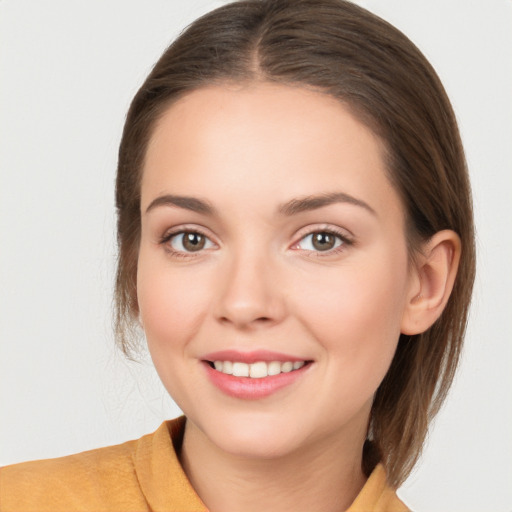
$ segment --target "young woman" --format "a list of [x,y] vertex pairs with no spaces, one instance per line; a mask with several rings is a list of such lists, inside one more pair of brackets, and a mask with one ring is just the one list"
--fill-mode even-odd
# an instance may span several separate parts
[[357,6],[341,0],[249,0],[226,5],[196,21],[166,51],[136,95],[129,110],[120,147],[117,182],[119,260],[116,289],[118,338],[127,354],[134,348],[134,331],[142,326],[154,364],[166,389],[184,412],[184,417],[163,424],[158,431],[139,440],[65,458],[15,465],[1,471],[0,510],[76,510],[249,511],[253,510],[384,511],[408,510],[394,493],[417,461],[431,419],[437,412],[450,386],[461,350],[475,269],[474,240],[470,192],[461,142],[449,101],[433,69],[409,40],[390,25]]

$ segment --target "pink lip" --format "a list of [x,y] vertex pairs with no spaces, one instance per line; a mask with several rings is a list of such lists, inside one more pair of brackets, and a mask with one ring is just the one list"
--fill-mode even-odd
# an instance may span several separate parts
[[[212,368],[208,362],[203,361],[203,365],[211,382],[221,391],[227,395],[238,399],[253,400],[261,399],[269,396],[280,390],[292,384],[305,375],[312,364],[307,364],[301,368],[293,371],[271,376],[260,378],[238,377],[231,375],[225,374]],[[223,359],[227,361],[233,359]]]
[[304,361],[304,358],[297,357],[290,355],[264,350],[260,350],[245,352],[234,350],[224,350],[207,354],[200,359],[213,362],[216,361],[225,361],[242,362],[248,364],[262,361],[267,362],[276,361],[285,362],[289,361],[294,362]]

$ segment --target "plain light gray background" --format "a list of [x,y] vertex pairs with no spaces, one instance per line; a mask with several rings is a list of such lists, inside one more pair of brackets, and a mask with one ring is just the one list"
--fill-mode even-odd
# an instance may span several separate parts
[[[224,2],[163,0],[0,0],[0,438],[0,464],[63,455],[131,439],[154,430],[162,420],[180,414],[159,383],[150,362],[129,363],[115,350],[111,329],[111,298],[115,256],[113,190],[116,153],[124,116],[132,95],[167,44],[194,18]],[[454,104],[464,140],[473,184],[479,249],[478,274],[472,316],[462,365],[450,397],[433,429],[422,461],[398,494],[417,512],[510,512],[512,508],[512,355],[509,319],[512,313],[512,205],[512,0],[360,0],[363,5],[402,29],[422,50],[437,69]]]

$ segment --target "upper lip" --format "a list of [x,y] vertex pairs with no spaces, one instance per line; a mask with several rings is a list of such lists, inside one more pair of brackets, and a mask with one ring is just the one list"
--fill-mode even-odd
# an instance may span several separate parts
[[243,351],[228,349],[205,354],[201,359],[212,362],[217,361],[225,361],[242,362],[248,364],[262,361],[263,362],[279,361],[280,362],[294,362],[307,361],[308,359],[277,352],[265,350]]

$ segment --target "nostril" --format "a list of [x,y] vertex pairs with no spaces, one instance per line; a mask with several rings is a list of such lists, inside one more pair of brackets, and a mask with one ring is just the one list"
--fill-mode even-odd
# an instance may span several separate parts
[[238,316],[237,318],[234,314],[232,318],[225,316],[220,317],[219,321],[224,324],[232,324],[236,325],[240,327],[248,327],[251,323],[252,325],[259,324],[268,324],[273,322],[273,319],[269,317],[259,317],[251,319],[252,318],[245,318]]

